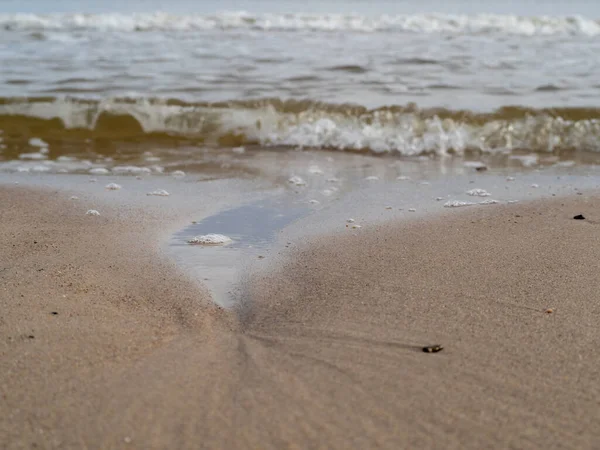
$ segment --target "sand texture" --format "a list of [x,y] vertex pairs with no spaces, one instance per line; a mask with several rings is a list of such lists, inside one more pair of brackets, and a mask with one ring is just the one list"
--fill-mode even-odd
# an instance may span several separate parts
[[[0,200],[0,448],[273,449],[368,449],[596,448],[600,439],[600,364],[597,346],[600,336],[600,199],[579,196],[567,199],[449,211],[438,218],[347,230],[342,223],[339,235],[316,240],[287,255],[278,271],[247,281],[243,309],[229,313],[212,306],[200,287],[183,275],[152,246],[142,245],[145,237],[153,237],[159,222],[86,216],[60,194],[2,188]],[[445,350],[434,354],[422,353],[422,345],[442,344]],[[571,218],[581,212],[588,218],[582,222]]]

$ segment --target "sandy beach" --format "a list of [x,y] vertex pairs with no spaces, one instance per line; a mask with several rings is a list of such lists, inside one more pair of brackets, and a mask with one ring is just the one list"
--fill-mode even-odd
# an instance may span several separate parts
[[[142,214],[87,216],[62,193],[4,186],[0,191],[2,229],[0,243],[0,424],[1,448],[173,449],[230,448],[593,448],[600,440],[600,413],[598,407],[598,277],[598,197],[581,196],[447,212],[437,217],[390,223],[317,239],[283,255],[279,270],[247,280],[244,306],[230,312],[213,305],[207,292],[152,245],[161,223]],[[443,344],[444,351],[426,355],[422,346]],[[572,220],[575,214],[584,214],[587,220]]]

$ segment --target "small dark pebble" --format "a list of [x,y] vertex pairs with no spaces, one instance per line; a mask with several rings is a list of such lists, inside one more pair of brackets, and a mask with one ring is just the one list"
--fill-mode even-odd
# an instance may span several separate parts
[[54,311],[52,311],[51,314],[54,315],[58,315],[58,312]]
[[477,166],[475,170],[479,172],[482,172],[487,170],[487,167],[485,166],[479,166],[478,168]]
[[575,216],[574,215],[573,219],[578,220],[583,220],[586,218],[582,215],[580,214]]
[[422,348],[423,352],[430,353],[436,353],[444,349],[443,348],[441,345],[434,345],[432,346],[427,346]]
[[33,335],[29,335],[28,337],[29,339],[33,339],[36,337]]

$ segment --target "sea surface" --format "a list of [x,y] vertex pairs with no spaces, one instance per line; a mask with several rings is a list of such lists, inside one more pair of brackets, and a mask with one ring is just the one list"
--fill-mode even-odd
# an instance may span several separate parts
[[297,149],[340,151],[405,157],[454,158],[520,157],[535,164],[537,154],[580,163],[595,162],[600,150],[600,3],[588,1],[419,1],[366,0],[144,1],[4,0],[0,5],[0,159],[3,170],[69,171],[86,169],[73,161],[103,161],[107,168],[145,155],[144,164],[155,167],[160,157],[172,164],[241,147],[282,152]]

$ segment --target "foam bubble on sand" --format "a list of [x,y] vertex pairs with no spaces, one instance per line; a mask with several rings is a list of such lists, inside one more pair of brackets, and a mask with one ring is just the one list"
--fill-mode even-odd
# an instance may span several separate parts
[[406,176],[399,176],[395,179],[403,181],[406,180],[410,180],[410,177]]
[[196,245],[219,245],[226,244],[232,242],[232,239],[227,236],[219,234],[209,234],[197,236],[187,241],[189,244]]
[[107,185],[106,184],[105,189],[110,190],[118,190],[122,188],[122,186],[115,183],[111,183]]
[[72,162],[77,160],[77,158],[73,157],[65,156],[63,155],[56,158],[57,163],[58,162]]
[[101,214],[96,210],[91,209],[86,212],[86,215],[93,216],[98,216]]
[[409,208],[408,211],[411,212],[416,212],[416,209],[414,208]]
[[431,183],[426,181],[423,181],[418,184],[426,186],[428,185],[431,185]]
[[324,173],[318,166],[314,165],[313,165],[309,167],[308,171],[310,174],[317,175],[323,175]]
[[498,204],[499,202],[499,201],[491,199],[487,199],[482,201],[481,201],[477,204],[482,205],[487,205]]
[[364,179],[367,181],[378,181],[379,179],[379,177],[377,176],[369,176]]
[[443,206],[449,208],[453,208],[467,206],[475,205],[476,204],[472,202],[468,202],[455,200],[454,201],[450,201],[446,202]]
[[441,201],[445,199],[442,197],[436,197],[435,200],[437,201]]
[[292,177],[288,179],[288,182],[297,186],[302,186],[306,185],[306,183],[301,177],[297,176],[292,176]]
[[153,156],[149,156],[145,158],[145,161],[150,162],[157,162],[161,160],[161,158],[159,157]]
[[177,170],[173,172],[172,171],[171,175],[176,178],[180,178],[185,177],[186,173],[180,170]]
[[348,223],[354,223],[355,221],[354,219],[350,218],[345,221]]
[[79,198],[76,196],[71,196],[70,199],[72,200],[76,200]]
[[130,166],[117,166],[112,168],[113,173],[127,173],[132,174],[151,173],[151,169],[146,167]]
[[42,172],[46,172],[50,171],[50,168],[46,166],[37,165],[31,168],[32,173],[33,172],[38,172],[38,173]]
[[539,188],[539,185],[537,184],[533,184],[532,183],[531,188]]
[[24,153],[19,155],[20,160],[21,159],[28,160],[42,160],[48,158],[43,153],[37,152],[33,152],[35,153]]
[[506,176],[506,181],[514,181],[515,179],[515,177],[509,176],[507,178]]
[[329,178],[325,181],[332,183],[336,183],[340,181],[340,179],[333,177],[331,178]]
[[321,203],[319,201],[315,199],[313,199],[309,200],[309,203],[312,204],[317,204]]
[[467,194],[468,195],[473,196],[486,197],[491,195],[490,193],[483,189],[477,188],[473,189],[472,189],[466,192]]
[[517,200],[510,200],[506,202],[509,204],[514,204],[520,202]]
[[149,196],[168,196],[170,195],[166,190],[160,189],[158,189],[156,190],[146,194]]
[[41,139],[39,138],[31,138],[29,141],[29,145],[35,147],[44,148],[49,146],[49,144]]
[[88,172],[91,174],[96,175],[105,175],[109,173],[109,170],[105,168],[97,167],[99,168],[94,168],[89,170]]
[[333,195],[333,194],[335,191],[331,189],[324,189],[321,193],[325,196],[329,196]]
[[237,154],[241,154],[245,153],[245,147],[241,146],[243,147],[238,147],[232,148],[232,152]]

